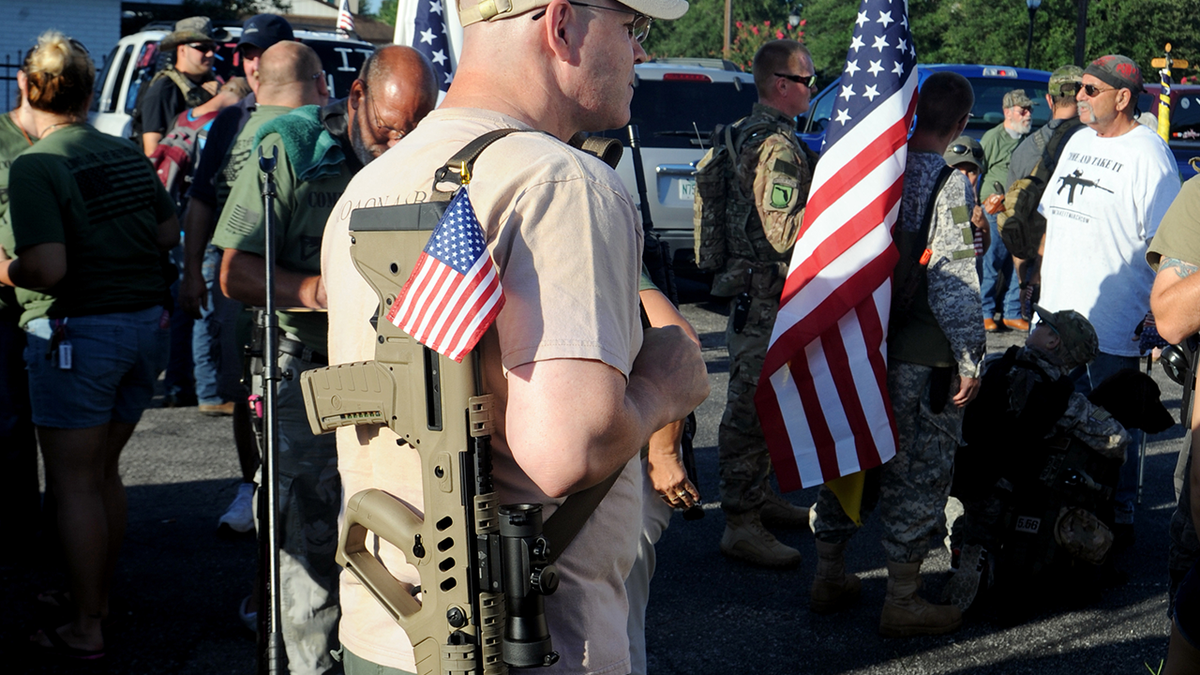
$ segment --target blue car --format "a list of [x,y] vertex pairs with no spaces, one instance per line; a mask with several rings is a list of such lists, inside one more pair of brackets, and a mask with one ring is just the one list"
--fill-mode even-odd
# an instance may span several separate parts
[[[974,90],[975,102],[966,134],[979,139],[985,132],[1003,121],[1002,100],[1005,93],[1014,89],[1023,89],[1033,102],[1033,128],[1037,129],[1048,121],[1051,115],[1045,100],[1050,73],[1046,71],[1001,66],[951,64],[918,65],[918,87],[934,72],[948,71],[960,73],[970,81]],[[821,150],[828,122],[834,115],[834,109],[840,82],[835,81],[819,93],[813,100],[806,118],[801,118],[799,136],[814,150]]]

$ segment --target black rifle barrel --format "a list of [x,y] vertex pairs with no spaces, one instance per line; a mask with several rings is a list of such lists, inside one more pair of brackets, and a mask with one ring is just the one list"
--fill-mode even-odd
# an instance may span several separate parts
[[278,362],[278,321],[275,311],[274,274],[276,251],[274,204],[277,195],[274,175],[279,151],[274,147],[271,157],[267,157],[259,147],[259,169],[265,174],[262,189],[264,213],[265,303],[263,353],[263,372],[266,438],[263,465],[268,510],[266,514],[268,585],[268,634],[265,658],[265,671],[271,674],[283,672],[283,641],[281,627],[279,533],[279,493],[277,390],[280,377]]

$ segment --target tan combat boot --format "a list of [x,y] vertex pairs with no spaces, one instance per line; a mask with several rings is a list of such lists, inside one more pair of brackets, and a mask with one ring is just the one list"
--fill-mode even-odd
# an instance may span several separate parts
[[801,561],[801,555],[797,550],[781,543],[762,525],[758,511],[754,511],[736,515],[726,514],[726,526],[720,544],[720,550],[726,555],[759,566],[773,568],[788,568],[798,566]]
[[765,488],[764,493],[764,501],[761,508],[760,515],[761,521],[766,525],[788,528],[809,527],[809,508],[798,506],[793,504],[777,494],[771,488]]
[[810,608],[813,612],[820,614],[832,613],[847,606],[858,598],[861,590],[861,580],[855,575],[845,573],[844,554],[848,541],[837,544],[824,542],[818,539],[814,541],[818,557],[816,572],[811,591]]
[[962,625],[962,612],[954,605],[933,605],[916,595],[920,584],[920,572],[921,562],[903,563],[887,561],[888,575],[887,594],[881,615],[879,631],[883,637],[906,637],[920,635],[938,635],[953,632]]

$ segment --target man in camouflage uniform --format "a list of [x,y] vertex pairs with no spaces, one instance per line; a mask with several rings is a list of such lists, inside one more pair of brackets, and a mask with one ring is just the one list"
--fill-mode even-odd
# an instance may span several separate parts
[[[939,525],[953,473],[954,452],[959,444],[963,409],[979,391],[978,370],[987,345],[979,320],[980,305],[970,225],[973,195],[965,175],[953,170],[935,192],[945,161],[941,155],[966,126],[974,97],[969,82],[957,73],[936,73],[925,81],[918,103],[916,128],[910,140],[897,232],[918,232],[928,205],[933,200],[928,240],[911,244],[933,254],[905,310],[900,282],[894,288],[888,340],[888,388],[898,429],[897,455],[881,467],[868,471],[862,509],[864,519],[879,504],[889,579],[879,632],[889,637],[947,633],[961,626],[961,612],[954,606],[933,606],[918,596],[921,564],[929,548],[929,537]],[[829,488],[821,488],[814,510],[813,528],[819,560],[810,598],[814,612],[833,612],[857,596],[862,583],[844,570],[844,549],[857,529]]]
[[727,263],[714,279],[713,295],[733,298],[726,334],[730,362],[727,405],[719,427],[720,494],[727,523],[720,544],[722,553],[763,567],[787,567],[800,564],[800,552],[779,542],[763,525],[763,521],[797,528],[807,523],[807,511],[782,499],[769,487],[770,459],[754,403],[754,395],[778,309],[791,249],[801,223],[815,159],[794,135],[794,118],[808,110],[814,70],[806,47],[792,40],[777,40],[764,44],[754,56],[753,72],[759,99],[750,116],[735,124],[741,149],[726,177],[728,188],[726,235]]
[[[945,598],[964,612],[972,604],[981,583],[981,571],[991,567],[986,557],[999,549],[1004,507],[1014,490],[1012,481],[1040,469],[1045,463],[1047,440],[1070,435],[1105,458],[1121,460],[1130,436],[1111,414],[1076,391],[1068,375],[1074,369],[1093,361],[1099,349],[1095,330],[1085,317],[1071,309],[1052,313],[1033,304],[1040,321],[1021,348],[1012,347],[1002,359],[990,365],[977,402],[966,411],[963,427],[964,446],[957,455],[955,494],[963,500],[965,515],[954,523],[954,537],[963,541],[958,569],[946,586]],[[997,436],[996,429],[1004,429],[1005,433]]]

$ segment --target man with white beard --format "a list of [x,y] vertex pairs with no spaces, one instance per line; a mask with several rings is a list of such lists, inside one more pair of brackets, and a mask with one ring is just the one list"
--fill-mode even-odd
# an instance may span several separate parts
[[[982,261],[981,295],[984,329],[990,332],[1000,330],[1000,324],[1016,330],[1029,330],[1029,323],[1021,314],[1019,280],[1015,277],[1012,258],[1000,237],[996,215],[985,211],[990,230],[991,244]],[[982,180],[981,203],[994,193],[1004,194],[1007,189],[1007,175],[1012,154],[1024,138],[1032,131],[1032,101],[1021,88],[1005,93],[1002,103],[1004,118],[1003,122],[985,133],[981,139],[987,170]]]

